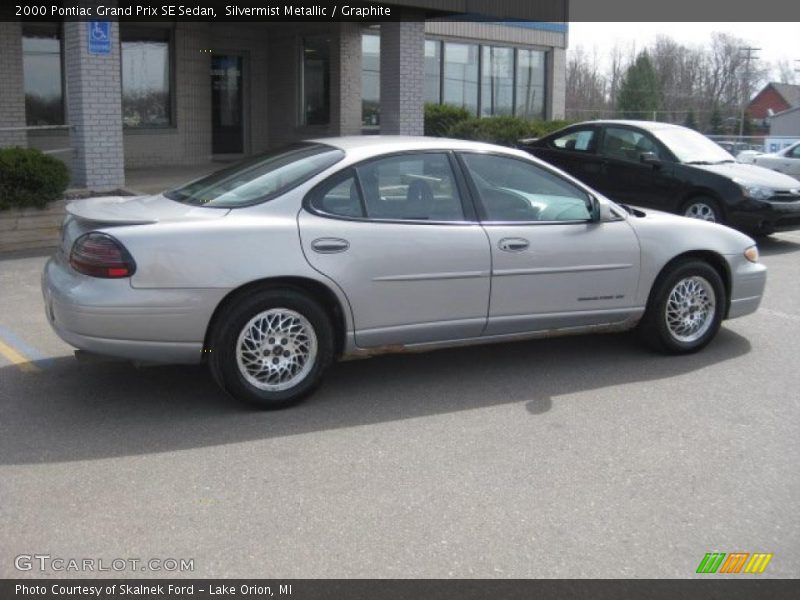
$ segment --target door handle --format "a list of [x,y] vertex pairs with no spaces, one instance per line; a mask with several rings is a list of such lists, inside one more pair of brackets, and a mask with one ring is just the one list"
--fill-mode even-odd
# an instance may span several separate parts
[[502,250],[508,252],[521,252],[525,250],[529,247],[529,241],[522,238],[503,238],[498,243],[498,247]]
[[339,238],[319,238],[311,241],[311,247],[316,253],[329,254],[343,252],[349,248],[349,241]]

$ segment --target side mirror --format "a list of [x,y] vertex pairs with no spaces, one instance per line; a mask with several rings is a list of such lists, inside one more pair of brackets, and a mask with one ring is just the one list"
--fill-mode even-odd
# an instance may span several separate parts
[[644,152],[639,155],[641,163],[657,166],[661,164],[660,160],[654,152]]
[[588,222],[593,223],[599,223],[601,219],[601,211],[600,204],[597,198],[593,195],[589,195],[587,201],[587,208],[589,212],[589,218]]

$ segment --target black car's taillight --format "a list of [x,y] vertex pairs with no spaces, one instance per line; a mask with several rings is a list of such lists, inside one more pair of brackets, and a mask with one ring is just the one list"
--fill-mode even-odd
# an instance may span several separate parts
[[136,266],[132,257],[122,244],[111,236],[103,233],[95,232],[90,232],[79,237],[73,244],[69,261],[72,268],[85,275],[102,278],[122,278],[129,277],[134,274]]

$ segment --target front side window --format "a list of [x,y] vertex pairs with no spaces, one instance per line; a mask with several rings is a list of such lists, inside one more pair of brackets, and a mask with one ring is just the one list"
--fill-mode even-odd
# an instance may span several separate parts
[[288,191],[338,162],[345,156],[344,151],[322,144],[300,143],[257,156],[166,193],[165,196],[173,200],[193,205],[221,208],[232,208],[250,205],[272,199]]
[[538,166],[523,160],[489,154],[474,154],[466,153],[462,156],[476,189],[486,220],[497,222],[530,222],[587,221],[591,217],[588,195],[578,187]]
[[302,72],[302,96],[303,102],[301,116],[302,125],[327,125],[330,121],[330,43],[328,38],[323,36],[316,36],[303,39]]
[[659,157],[659,149],[656,143],[648,136],[641,132],[625,128],[610,127],[606,128],[601,151],[603,155],[612,158],[634,162],[639,162],[642,153],[652,153]]
[[458,106],[465,108],[474,114],[477,114],[478,104],[478,45],[458,43],[444,43],[444,65],[443,103]]
[[789,150],[786,154],[787,157],[791,158],[800,159],[800,144],[796,144],[794,147]]
[[167,127],[172,124],[172,105],[170,43],[170,31],[157,29],[147,30],[127,29],[123,28],[121,32],[122,94],[123,125],[127,128]]
[[481,116],[502,115],[512,115],[514,107],[514,61],[512,48],[504,47],[482,46],[481,108]]
[[23,68],[26,114],[26,124],[30,126],[59,125],[64,124],[64,115],[61,38],[59,29],[30,26],[26,26],[23,32]]
[[592,152],[595,150],[596,138],[596,131],[593,127],[586,129],[575,129],[552,139],[549,144],[555,148],[563,150],[579,152]]
[[362,38],[362,125],[366,127],[376,126],[380,125],[380,35],[364,34]]
[[543,119],[545,115],[545,51],[517,49],[517,65],[516,69],[517,81],[515,107],[516,115],[524,118],[535,119]]

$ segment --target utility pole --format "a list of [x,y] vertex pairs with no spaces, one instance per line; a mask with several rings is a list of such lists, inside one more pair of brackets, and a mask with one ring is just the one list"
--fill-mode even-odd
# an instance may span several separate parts
[[750,66],[752,60],[759,60],[755,53],[761,50],[760,48],[746,47],[739,50],[744,53],[745,67],[745,76],[743,80],[743,96],[741,108],[741,114],[739,132],[739,138],[743,137],[744,124],[746,108],[749,98],[749,88]]

